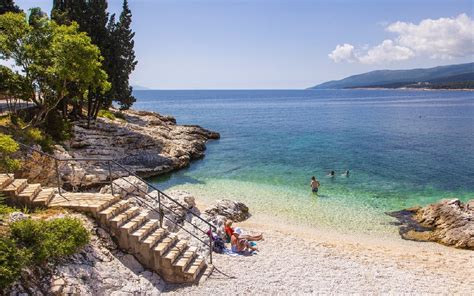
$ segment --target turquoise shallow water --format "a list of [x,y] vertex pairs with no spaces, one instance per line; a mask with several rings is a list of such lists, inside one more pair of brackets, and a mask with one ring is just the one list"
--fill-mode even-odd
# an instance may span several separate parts
[[[221,140],[210,142],[205,159],[193,163],[190,168],[151,180],[161,188],[186,189],[209,201],[220,198],[233,198],[249,204],[251,210],[282,220],[349,231],[375,232],[393,232],[397,229],[390,224],[391,219],[383,213],[416,205],[424,205],[441,198],[456,197],[466,200],[474,197],[474,96],[473,92],[376,90],[285,90],[263,91],[136,91],[136,109],[150,110],[175,116],[179,124],[198,124],[221,133]],[[321,188],[318,198],[310,193],[309,180],[312,174],[321,180]],[[348,179],[339,175],[347,168],[352,172]],[[334,178],[325,177],[329,170],[335,170],[338,176]]]

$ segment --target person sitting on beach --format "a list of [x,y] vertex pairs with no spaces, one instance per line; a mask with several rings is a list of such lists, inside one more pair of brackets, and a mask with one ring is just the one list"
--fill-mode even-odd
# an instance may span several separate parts
[[231,248],[232,252],[237,253],[247,251],[258,251],[258,249],[253,245],[256,243],[252,244],[248,240],[241,237],[242,231],[239,227],[236,227],[231,237]]
[[[243,230],[239,228],[241,232],[240,237],[249,241],[258,241],[263,240],[263,234],[261,233],[247,233],[243,231]],[[227,220],[225,223],[225,228],[224,228],[226,235],[226,242],[230,242],[232,236],[235,230],[232,227],[233,222],[231,220]]]
[[310,185],[312,189],[313,194],[314,193],[317,193],[319,189],[320,183],[315,177],[314,175],[311,179],[311,181]]
[[226,241],[228,244],[231,240],[232,234],[233,236],[234,231],[232,227],[233,222],[231,220],[227,220],[225,223],[225,227],[224,228]]

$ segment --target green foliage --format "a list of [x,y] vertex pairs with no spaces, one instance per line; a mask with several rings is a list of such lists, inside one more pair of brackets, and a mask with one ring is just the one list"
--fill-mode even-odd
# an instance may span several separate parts
[[3,216],[12,213],[16,211],[18,211],[19,210],[13,207],[8,206],[5,204],[7,199],[4,195],[0,193],[0,220],[2,215]]
[[83,226],[80,220],[73,218],[64,218],[46,221],[42,220],[37,221],[29,219],[16,222],[11,225],[11,236],[18,244],[18,245],[31,251],[32,255],[32,259],[34,263],[41,263],[53,259],[73,254],[89,242],[90,234]]
[[30,127],[25,130],[25,133],[28,138],[27,143],[32,143],[39,144],[44,152],[52,152],[53,150],[53,145],[54,143],[50,135],[46,134],[38,128],[37,128]]
[[16,170],[20,168],[20,162],[12,158],[12,156],[19,148],[19,146],[11,136],[0,133],[0,170],[2,171],[11,172]]
[[119,111],[120,112],[114,112],[115,117],[123,120],[126,120],[126,118],[124,113]]
[[35,12],[34,16],[29,23],[24,14],[7,13],[0,16],[0,57],[4,59],[12,59],[21,71],[26,74],[24,78],[27,82],[28,89],[34,89],[34,92],[29,92],[31,101],[38,107],[38,111],[32,124],[38,124],[43,122],[48,113],[57,107],[60,102],[68,96],[68,85],[74,84],[81,96],[85,96],[90,90],[102,93],[110,89],[110,84],[107,80],[107,74],[102,68],[100,50],[91,41],[87,34],[80,32],[76,23],[69,25],[59,25],[45,17],[39,12]]
[[132,14],[128,6],[128,1],[124,0],[118,24],[109,24],[112,45],[114,43],[114,50],[112,58],[113,61],[112,68],[109,74],[112,82],[112,88],[111,92],[114,99],[121,105],[120,109],[129,109],[136,100],[132,94],[132,88],[129,84],[129,77],[135,68],[137,63],[134,48],[134,40],[133,40],[135,33],[131,30]]
[[[28,97],[31,92],[31,90],[25,78],[7,67],[0,65],[0,97],[4,97],[10,99],[19,99],[28,100]],[[13,109],[9,111],[14,111]]]
[[111,120],[115,120],[116,118],[115,114],[108,110],[103,109],[98,112],[98,117],[100,117],[107,118]]
[[45,121],[41,127],[50,135],[53,140],[61,142],[68,140],[72,137],[72,123],[66,119],[65,119],[57,112],[50,112],[46,118]]
[[13,0],[0,0],[0,15],[5,13],[8,12],[18,13],[21,12],[21,11],[17,5],[16,6]]
[[134,34],[131,29],[132,16],[127,1],[123,1],[123,9],[118,22],[116,22],[114,13],[110,18],[107,12],[107,0],[88,1],[82,0],[73,1],[63,0],[54,0],[53,5],[52,18],[58,21],[58,23],[68,24],[74,21],[78,23],[80,30],[86,32],[91,38],[93,43],[98,46],[104,59],[103,64],[103,69],[107,72],[111,86],[110,91],[105,94],[90,93],[89,102],[93,110],[89,110],[89,116],[97,116],[100,108],[107,108],[111,106],[113,101],[118,102],[122,109],[127,109],[135,102],[129,82],[129,76],[136,66],[135,54],[133,49],[134,45]]
[[0,239],[0,288],[2,289],[7,287],[17,279],[18,279],[21,273],[22,268],[27,265],[31,258],[31,252],[27,249],[22,249],[18,248],[14,240],[7,237],[2,236]]

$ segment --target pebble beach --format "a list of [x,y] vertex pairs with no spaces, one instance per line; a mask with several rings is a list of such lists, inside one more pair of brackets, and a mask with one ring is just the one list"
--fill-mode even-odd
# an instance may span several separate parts
[[424,243],[403,240],[395,237],[388,239],[357,235],[352,236],[325,232],[313,229],[264,223],[265,219],[257,215],[238,225],[246,229],[264,232],[265,240],[257,243],[260,250],[257,255],[232,257],[228,255],[214,254],[216,269],[208,280],[198,286],[178,287],[169,286],[166,291],[177,295],[251,295],[300,294],[416,294],[471,295],[474,290],[474,252],[467,250],[463,250],[447,247],[434,243]]

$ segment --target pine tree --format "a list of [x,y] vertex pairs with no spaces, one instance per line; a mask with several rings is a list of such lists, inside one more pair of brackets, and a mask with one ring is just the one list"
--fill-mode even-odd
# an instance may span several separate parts
[[[93,44],[98,46],[104,59],[102,68],[108,73],[110,72],[105,65],[108,64],[108,45],[109,33],[107,29],[108,16],[107,9],[107,0],[53,0],[52,19],[61,24],[69,24],[74,21],[79,25],[80,30],[87,33],[91,39]],[[98,93],[91,90],[88,95],[87,102],[88,118],[95,118],[100,108],[106,106],[105,102],[106,98],[104,94]],[[74,100],[72,112],[74,116],[82,116],[82,111],[85,99],[81,97]],[[75,85],[70,85],[69,89],[69,93],[73,95],[77,94]]]
[[133,39],[135,34],[131,29],[132,15],[126,0],[123,3],[123,9],[117,23],[114,14],[109,18],[107,11],[107,0],[53,0],[52,18],[57,22],[61,24],[69,24],[73,21],[77,22],[81,30],[87,33],[91,38],[93,43],[98,46],[104,59],[102,63],[104,69],[108,75],[108,79],[112,86],[109,92],[104,95],[99,93],[89,92],[88,105],[88,117],[96,118],[100,108],[107,108],[111,106],[113,101],[118,102],[122,109],[127,109],[135,102],[129,82],[129,76],[133,71],[137,63],[134,50],[134,43]]
[[8,12],[12,12],[16,13],[21,12],[21,11],[17,5],[16,6],[13,0],[0,0],[0,15]]
[[128,6],[128,1],[124,0],[123,5],[123,9],[120,16],[119,21],[115,28],[113,40],[117,42],[118,48],[115,58],[117,63],[115,75],[116,75],[115,84],[113,87],[115,97],[114,98],[121,106],[122,109],[128,109],[136,100],[133,96],[132,92],[133,90],[129,83],[129,77],[135,68],[137,63],[134,48],[134,39],[135,33],[131,30],[132,14]]

